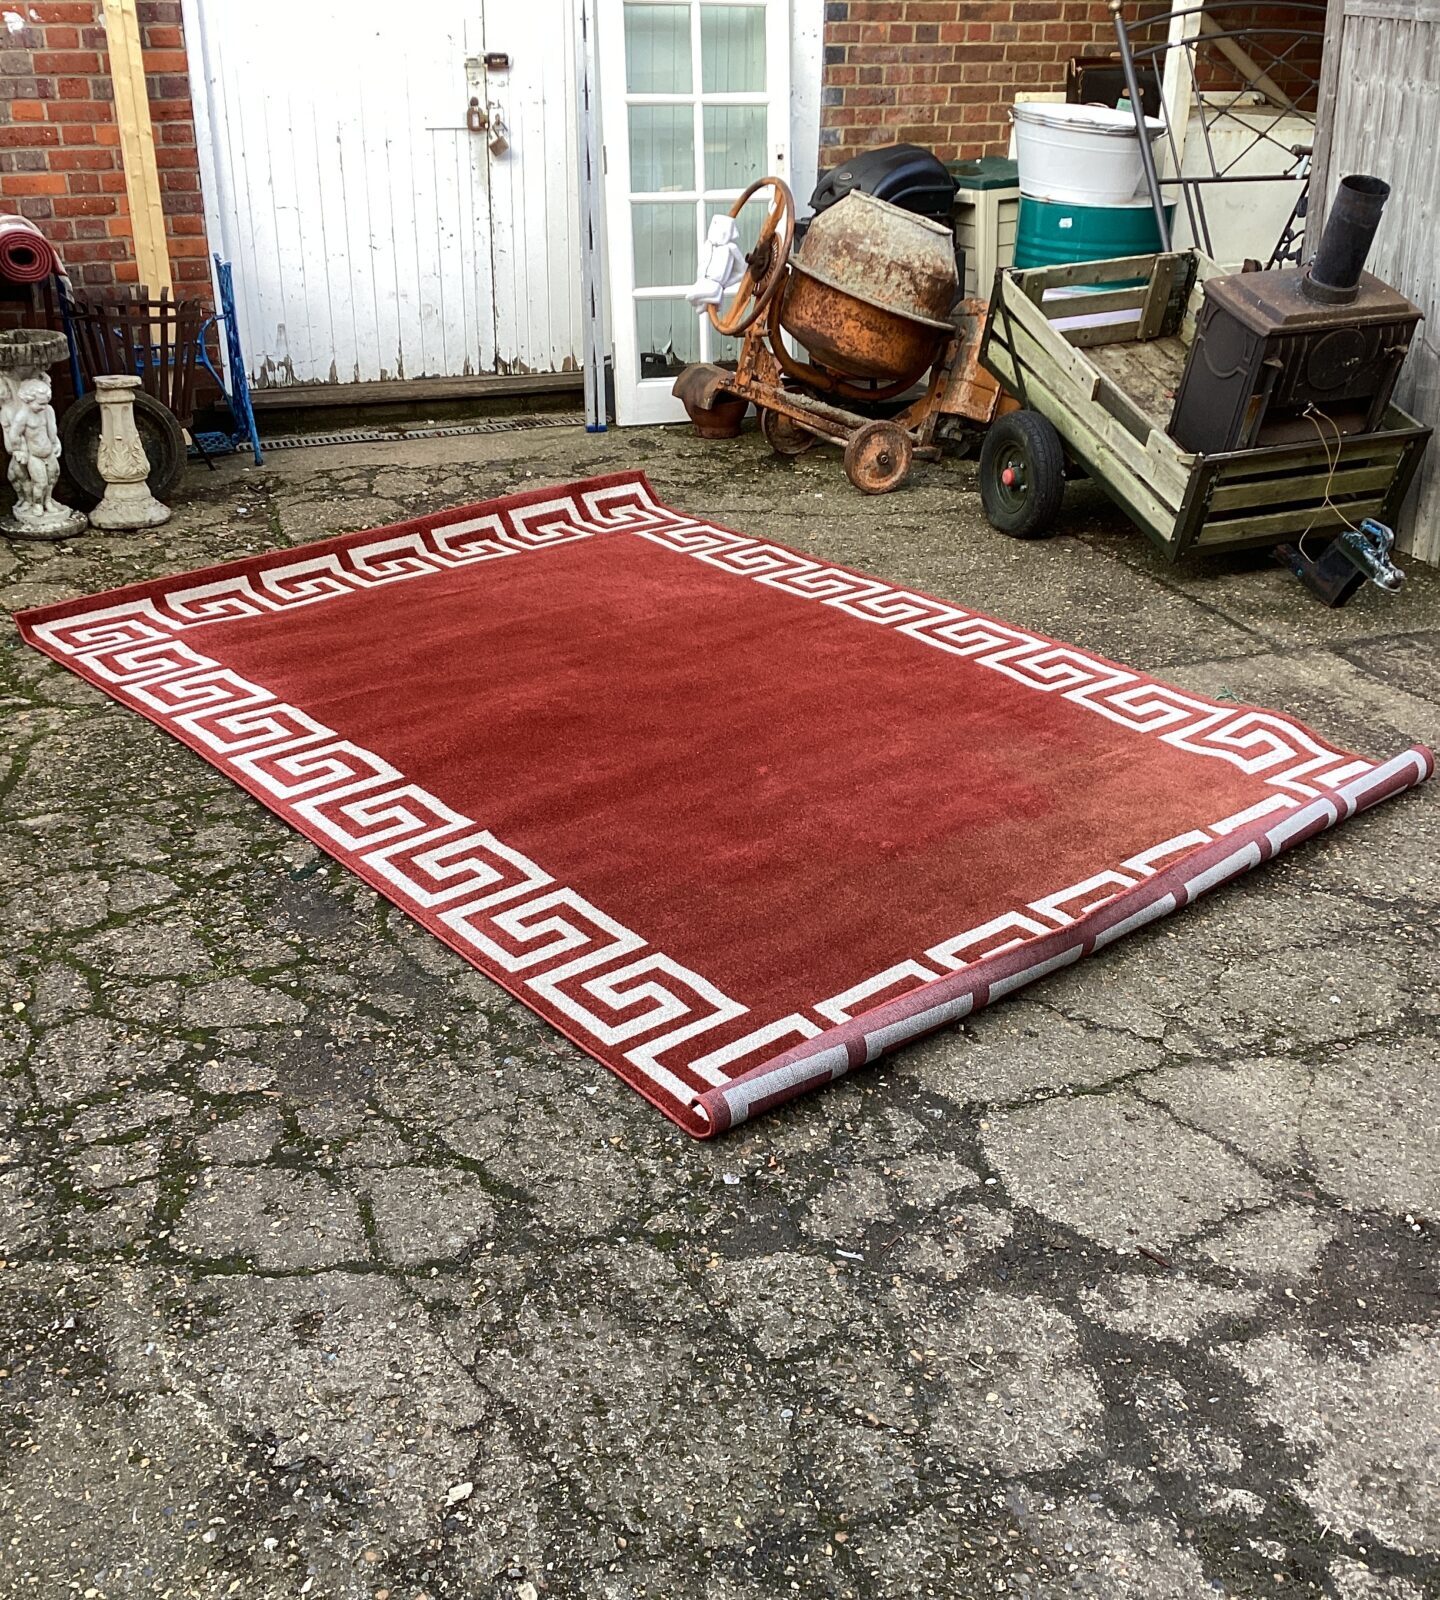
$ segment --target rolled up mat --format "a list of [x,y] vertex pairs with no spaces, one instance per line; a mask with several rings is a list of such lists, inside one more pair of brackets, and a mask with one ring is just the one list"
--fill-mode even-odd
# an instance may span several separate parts
[[0,215],[0,276],[14,283],[25,284],[38,282],[61,269],[56,251],[37,226],[26,218],[12,215]]

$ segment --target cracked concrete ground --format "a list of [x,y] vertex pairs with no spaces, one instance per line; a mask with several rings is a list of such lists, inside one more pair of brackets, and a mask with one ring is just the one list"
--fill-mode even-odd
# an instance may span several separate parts
[[[1440,1595],[1440,1077],[1440,812],[1429,790],[1394,803],[962,1026],[709,1146],[693,1145],[618,1082],[178,744],[17,643],[4,647],[3,1008],[0,1018],[0,1596],[359,1596],[372,1600],[1088,1595],[1123,1600],[1306,1595],[1391,1600]],[[7,611],[547,481],[640,464],[677,504],[1005,616],[1210,693],[1274,704],[1372,755],[1440,737],[1440,575],[1420,569],[1393,602],[1370,589],[1337,615],[1261,562],[1171,570],[1086,485],[1071,489],[1065,537],[1030,546],[1002,540],[983,525],[968,463],[921,467],[906,490],[878,501],[853,494],[832,451],[782,463],[754,435],[705,447],[682,431],[547,431],[298,451],[191,475],[174,522],[157,533],[0,549]]]

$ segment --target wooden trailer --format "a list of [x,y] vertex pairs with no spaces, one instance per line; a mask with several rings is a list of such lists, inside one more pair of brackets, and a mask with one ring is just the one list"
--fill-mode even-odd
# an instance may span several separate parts
[[1224,270],[1195,250],[1103,261],[998,273],[979,360],[1024,408],[993,424],[981,460],[981,487],[987,516],[999,530],[1024,538],[1045,536],[1059,510],[1067,466],[1083,468],[1172,561],[1191,551],[1210,553],[1273,546],[1373,520],[1392,525],[1432,432],[1392,404],[1379,431],[1341,437],[1316,416],[1296,421],[1292,441],[1206,456],[1184,452],[1166,431],[1202,300],[1202,283]]

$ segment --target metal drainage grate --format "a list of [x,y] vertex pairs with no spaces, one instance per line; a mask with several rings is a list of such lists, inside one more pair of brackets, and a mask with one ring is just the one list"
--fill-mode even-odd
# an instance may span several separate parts
[[261,443],[263,450],[281,450],[320,446],[366,443],[397,443],[409,440],[506,433],[540,428],[585,426],[585,414],[580,411],[566,411],[517,417],[503,417],[450,425],[365,427],[321,433],[301,433],[262,438]]

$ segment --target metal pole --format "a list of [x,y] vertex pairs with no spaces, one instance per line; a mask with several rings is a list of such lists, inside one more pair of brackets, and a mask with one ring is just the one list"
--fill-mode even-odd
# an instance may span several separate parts
[[600,135],[598,66],[595,35],[597,0],[576,0],[576,37],[581,274],[582,286],[581,306],[586,429],[590,432],[606,432],[604,369],[605,290],[601,197],[603,177],[603,149]]
[[1169,252],[1172,242],[1153,152],[1145,122],[1143,102],[1128,32],[1122,17],[1123,0],[1108,0],[1113,19],[1127,91],[1140,142],[1142,164],[1163,250]]

